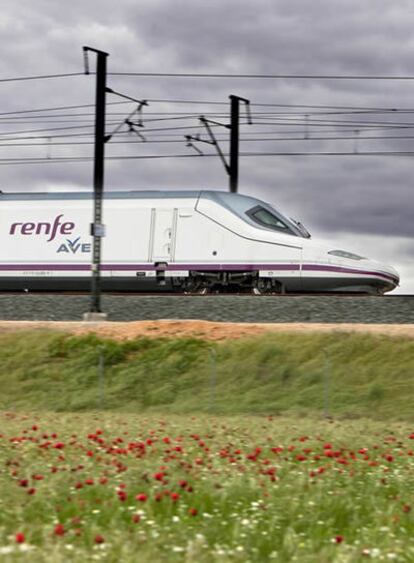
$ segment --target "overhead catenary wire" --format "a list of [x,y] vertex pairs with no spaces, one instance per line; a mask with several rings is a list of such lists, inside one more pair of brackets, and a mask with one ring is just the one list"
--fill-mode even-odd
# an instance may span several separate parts
[[[368,106],[347,106],[343,105],[313,104],[291,104],[260,102],[255,102],[250,104],[252,107],[270,107],[283,108],[306,109],[341,110],[358,111],[366,111],[371,112],[375,111],[387,113],[410,112],[414,112],[414,108],[408,108]],[[93,108],[94,104],[83,104],[60,106],[19,110],[4,112],[0,112],[0,116],[51,111],[69,110],[72,109]],[[194,105],[215,105],[228,106],[228,101],[196,100],[172,99],[148,98],[149,103],[187,104]],[[106,106],[123,105],[130,103],[129,101],[108,101]]]
[[[356,140],[355,136],[333,136],[337,129],[377,129],[375,130],[409,129],[414,127],[414,123],[371,120],[371,121],[316,119],[319,115],[343,115],[359,113],[366,114],[401,114],[414,112],[412,108],[384,108],[360,106],[338,106],[318,104],[281,104],[262,102],[253,103],[252,108],[282,108],[296,111],[272,111],[265,112],[256,110],[255,115],[261,118],[256,120],[255,127],[268,127],[272,126],[298,128],[307,127],[307,134],[313,141],[348,140]],[[41,146],[41,140],[46,138],[48,146],[59,146],[55,139],[72,138],[84,139],[92,136],[92,133],[79,131],[93,128],[93,123],[88,124],[86,120],[75,120],[74,117],[88,117],[88,114],[80,114],[66,113],[70,110],[92,108],[95,104],[79,104],[75,105],[51,107],[0,113],[0,124],[7,124],[6,116],[23,119],[29,114],[40,123],[46,116],[53,119],[49,124],[70,123],[74,125],[62,127],[46,127],[39,129],[28,129],[0,132],[0,146],[31,146],[30,143],[21,143],[21,141],[39,141],[32,146]],[[146,123],[165,121],[196,119],[198,115],[185,112],[146,112]],[[228,106],[228,101],[167,99],[148,98],[148,102],[154,103],[210,105]],[[302,141],[303,137],[287,137],[287,135],[298,135],[299,131],[283,131],[279,129],[276,133],[286,135],[278,138],[246,139],[241,135],[240,140],[248,142],[295,141]],[[169,133],[199,128],[189,125],[180,127],[145,128],[145,133],[157,132],[167,137]],[[397,140],[411,139],[410,135],[392,135],[371,137],[363,136],[358,132],[358,139]],[[229,112],[207,112],[203,110],[203,115],[226,117]],[[153,143],[182,142],[181,139],[165,140],[153,140],[148,137],[147,142]],[[90,140],[61,143],[60,145],[92,144]],[[108,106],[131,103],[129,100],[119,102],[108,102]],[[267,135],[275,135],[273,131],[261,131],[254,134]],[[113,144],[132,144],[132,141],[122,139]],[[326,129],[323,136],[316,132],[322,127]],[[129,133],[120,131],[117,135],[122,137]],[[108,117],[122,114],[107,112]],[[73,133],[55,134],[62,131],[74,131]],[[115,121],[108,120],[107,125],[113,125]],[[63,116],[67,117],[67,121],[59,121]],[[29,133],[39,133],[39,135],[26,136]],[[12,143],[5,143],[1,136],[7,141],[16,141]],[[42,112],[47,115],[35,115]],[[49,112],[60,112],[53,115]]]
[[[304,152],[272,152],[250,153],[240,153],[240,156],[245,157],[312,157],[316,156],[325,157],[413,157],[414,151],[380,151],[354,152],[312,152],[306,151]],[[76,163],[89,162],[93,161],[93,157],[57,157],[51,158],[46,157],[42,158],[18,158],[0,159],[0,165],[7,165],[51,163]],[[204,158],[213,157],[218,158],[218,154],[204,154],[201,156],[198,154],[176,154],[172,155],[144,155],[116,156],[106,157],[106,160],[113,161],[142,160],[154,160],[176,158]],[[223,155],[228,157],[228,154]]]
[[[307,124],[316,123],[316,117],[321,116],[330,116],[337,115],[341,116],[352,115],[373,115],[382,114],[382,112],[308,112],[305,117],[303,112],[266,112],[254,111],[255,123],[258,124],[257,118],[266,120],[275,119],[277,124],[283,119],[289,122],[302,124],[306,122]],[[89,123],[94,117],[92,113],[82,113],[66,114],[54,114],[23,116],[0,116],[0,124],[21,124],[24,120],[24,123],[48,123],[52,124],[65,123],[77,123],[82,124]],[[190,114],[187,112],[146,112],[145,124],[160,121],[198,119],[200,114]],[[405,122],[369,121],[360,121],[318,120],[321,122],[336,124],[355,124],[361,127],[365,125],[371,126],[380,124],[384,124],[388,126],[395,124],[399,126],[407,124]],[[228,114],[224,112],[208,112],[204,111],[202,115],[220,118],[227,118]],[[114,118],[124,116],[124,112],[106,112],[107,118]],[[414,113],[414,110],[407,110],[400,113]]]
[[108,72],[108,76],[112,76],[160,78],[206,78],[249,79],[284,79],[293,80],[297,79],[304,80],[379,80],[391,81],[398,80],[407,81],[414,80],[414,75],[357,75],[335,74],[331,75],[327,74],[288,74],[284,73],[272,74],[264,74],[212,73],[201,73],[179,72],[174,73],[150,72]]
[[[38,113],[48,111],[56,111],[65,110],[86,108],[90,107],[92,108],[96,106],[93,104],[80,104],[76,105],[58,106],[53,107],[53,106],[42,108],[31,109],[10,111],[6,112],[0,112],[0,116],[9,115],[21,114],[32,113]],[[119,101],[115,102],[107,102],[107,105],[118,105],[132,103],[127,101]]]
[[[414,135],[383,135],[375,136],[353,135],[351,136],[314,136],[305,138],[304,136],[298,137],[261,137],[263,138],[240,137],[240,142],[302,142],[308,144],[315,141],[329,141],[333,140],[337,141],[362,140],[374,141],[385,140],[410,140],[414,139]],[[39,137],[40,142],[22,143],[12,143],[0,141],[0,148],[5,147],[16,147],[67,146],[90,145],[94,144],[94,140],[86,141],[73,141],[57,142],[43,141],[46,137]],[[184,139],[181,137],[174,139],[146,139],[145,144],[173,144],[175,143],[182,144]],[[143,141],[135,140],[112,140],[111,145],[122,145],[133,144],[141,145]],[[227,137],[216,137],[216,141],[227,141]]]
[[64,73],[54,74],[40,75],[24,76],[5,78],[0,78],[0,83],[10,82],[23,81],[39,80],[59,78],[63,78],[81,76],[85,73]]
[[[93,138],[93,133],[65,133],[67,134],[52,135],[42,134],[44,135],[7,137],[4,140],[0,138],[0,147],[5,146],[5,142],[14,141],[37,140],[41,140],[46,138],[51,140],[56,139]],[[158,129],[145,130],[145,133],[157,131],[157,132],[164,137],[176,137],[177,133],[168,133],[171,131],[194,129],[199,129],[199,126],[190,126],[188,127],[156,128]],[[298,131],[280,131],[257,131],[256,134],[267,135],[283,134],[284,135],[298,135]],[[303,134],[299,137],[292,138],[294,140],[300,141],[303,140],[316,140],[319,138],[315,134],[316,130],[309,130],[309,138],[305,138]],[[380,138],[387,139],[409,138],[409,136],[384,136]],[[345,137],[341,137],[335,135],[334,137],[326,137],[326,140],[339,140]],[[118,132],[117,137],[123,137],[131,134],[128,132]],[[324,134],[331,133],[336,134],[336,130],[328,131],[325,129]],[[360,135],[357,137],[362,139],[376,138],[378,137],[365,137]],[[242,134],[239,140],[243,141],[244,139]],[[183,137],[179,137],[180,142],[183,142]],[[346,137],[348,140],[355,137]],[[221,138],[220,140],[228,140],[225,138]],[[376,131],[380,130],[382,128],[377,128]],[[265,137],[262,141],[266,141]],[[323,140],[322,138],[318,140]]]
[[[314,127],[343,127],[357,129],[409,129],[414,128],[414,123],[390,123],[389,125],[384,122],[377,124],[374,122],[370,123],[348,122],[341,121],[341,122],[326,120],[315,120],[308,123]],[[60,131],[65,131],[77,129],[89,129],[93,128],[93,124],[88,125],[77,125],[61,127],[55,127],[4,132],[0,132],[0,136],[8,136],[13,135],[17,136],[29,133],[45,133],[39,137],[49,136],[50,137],[55,137],[55,135],[50,135],[49,132]],[[294,127],[302,127],[306,124],[306,120],[300,121],[291,121],[287,120],[275,122],[265,121],[259,121],[255,120],[255,125],[265,126],[272,125],[280,125]],[[180,126],[145,129],[145,133],[161,131],[173,131],[193,129],[199,128],[199,125]],[[75,135],[83,135],[86,133],[79,133]],[[247,124],[244,121],[240,124]]]
[[[286,104],[281,103],[261,102],[251,102],[251,107],[273,107],[282,108],[311,109],[326,109],[349,110],[371,110],[389,112],[393,112],[407,109],[413,111],[413,108],[398,108],[390,107],[392,108],[373,106],[346,106],[342,105],[312,104],[294,104],[290,103]],[[148,102],[155,103],[187,104],[218,105],[228,106],[228,101],[195,100],[171,99],[160,99],[148,98]]]
[[[107,76],[161,78],[205,78],[248,79],[260,79],[315,80],[341,80],[396,81],[409,81],[414,80],[414,75],[376,75],[332,74],[313,74],[263,73],[259,74],[251,73],[217,73],[173,72],[119,72],[113,71],[107,73]],[[0,83],[51,79],[84,76],[85,72],[77,72],[75,73],[54,73],[39,75],[34,75],[0,78]],[[88,75],[94,75],[94,72],[89,72]]]
[[[365,107],[292,104],[277,104],[259,102],[251,105],[255,119],[254,128],[279,127],[277,134],[286,136],[260,138],[256,136],[248,138],[240,137],[241,142],[271,142],[284,141],[306,143],[319,141],[372,140],[410,140],[414,135],[383,135],[371,136],[361,135],[360,131],[414,129],[414,123],[396,119],[388,121],[378,119],[380,115],[395,116],[414,113],[414,108],[369,108]],[[0,147],[26,147],[83,145],[92,144],[93,114],[67,113],[79,109],[93,108],[94,104],[71,105],[0,113],[0,125],[19,123],[19,119],[25,123],[50,124],[49,127],[0,132]],[[284,75],[176,73],[114,73],[107,75],[120,76],[175,77],[194,78],[305,79],[340,80],[413,80],[414,76],[298,75]],[[228,119],[228,112],[221,108],[228,107],[229,101],[197,100],[157,100],[148,98],[148,102],[152,103],[192,105],[191,111],[179,112],[165,111],[146,113],[145,124],[190,120],[200,118],[194,111],[220,119]],[[402,157],[414,155],[414,151],[391,150],[361,151],[355,149],[351,152],[343,151],[300,150],[282,151],[240,152],[240,157],[349,157]],[[92,156],[52,156],[44,157],[0,158],[0,165],[20,165],[46,163],[63,164],[92,162]],[[112,155],[106,157],[107,161],[151,160],[166,159],[200,158],[198,154]],[[199,125],[156,127],[145,128],[145,133],[150,135],[146,143],[184,143],[183,139],[151,139],[152,133],[175,132],[198,129]],[[83,72],[0,79],[3,82],[83,76]],[[114,131],[117,137],[113,144],[123,145],[142,142],[123,138],[129,132],[121,130],[122,124]],[[123,114],[107,112],[107,127],[118,123],[109,118]],[[129,101],[108,102],[108,106],[118,104],[128,104],[137,99],[121,95]],[[345,131],[351,128],[356,132],[354,136],[334,135],[339,131]],[[76,138],[77,140],[56,143],[57,138]],[[205,106],[217,106],[220,111],[205,111]],[[339,114],[343,117],[352,115],[353,119],[332,119]],[[204,154],[201,158],[218,157],[216,154]],[[297,128],[307,130],[300,137]],[[40,140],[36,143],[21,143],[25,140],[32,141]],[[291,132],[280,130],[285,127],[292,128]],[[365,119],[356,119],[357,115],[364,115]],[[326,129],[324,134],[317,133],[322,128]],[[24,136],[36,132],[37,136]],[[276,135],[271,132],[260,135]],[[247,124],[241,120],[240,125]]]

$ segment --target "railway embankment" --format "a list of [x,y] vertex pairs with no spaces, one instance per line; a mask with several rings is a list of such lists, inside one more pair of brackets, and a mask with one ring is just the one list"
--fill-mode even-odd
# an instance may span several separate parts
[[[268,323],[357,323],[380,324],[414,324],[414,296],[393,295],[380,297],[372,296],[318,296],[302,295],[280,296],[218,295],[194,296],[172,295],[103,294],[102,299],[102,310],[108,314],[108,321],[130,321],[164,319],[200,319],[217,322]],[[90,295],[62,294],[5,294],[0,294],[0,320],[80,321],[90,306]]]
[[321,415],[328,417],[362,417],[414,421],[412,398],[414,390],[414,339],[402,335],[398,339],[382,334],[357,333],[353,331],[283,331],[234,339],[229,336],[219,342],[212,342],[194,331],[191,337],[162,337],[163,333],[147,337],[121,339],[95,334],[76,334],[54,330],[24,330],[0,332],[0,411],[70,411],[111,410],[127,412],[194,413],[276,415],[280,414]]

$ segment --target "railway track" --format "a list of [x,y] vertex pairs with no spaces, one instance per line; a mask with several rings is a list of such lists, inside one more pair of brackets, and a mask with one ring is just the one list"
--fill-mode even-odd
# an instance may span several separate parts
[[[316,298],[320,298],[324,297],[328,299],[336,297],[344,299],[364,299],[368,298],[377,299],[397,299],[414,300],[414,294],[401,295],[372,295],[353,293],[337,293],[333,292],[319,293],[292,293],[268,295],[254,295],[250,293],[230,293],[218,293],[190,294],[174,292],[156,292],[106,291],[101,294],[106,297],[119,296],[123,296],[124,298],[141,297],[164,297],[177,298],[214,299],[218,297],[251,297],[254,299],[274,298],[281,299],[300,299],[305,297]],[[42,291],[30,292],[0,291],[0,296],[11,297],[20,297],[28,295],[47,298],[54,296],[64,297],[69,296],[90,297],[91,293],[88,291]]]
[[[108,320],[125,321],[163,319],[198,319],[233,322],[293,322],[414,324],[414,295],[373,296],[361,295],[308,295],[298,294],[270,296],[254,296],[243,294],[200,295],[196,296],[171,294],[133,294],[103,293],[102,298],[102,311],[108,314]],[[90,293],[0,293],[0,320],[58,320],[79,321],[90,308]]]

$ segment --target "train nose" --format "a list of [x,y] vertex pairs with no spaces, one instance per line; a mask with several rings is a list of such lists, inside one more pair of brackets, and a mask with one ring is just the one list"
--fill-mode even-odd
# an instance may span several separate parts
[[330,261],[335,264],[346,277],[348,283],[347,287],[349,291],[355,291],[358,289],[363,292],[382,294],[393,290],[399,285],[400,277],[397,271],[393,267],[377,261],[343,250],[329,250]]
[[379,288],[383,293],[394,290],[399,284],[400,280],[400,275],[394,267],[377,262],[372,261],[372,264],[374,272],[379,282]]

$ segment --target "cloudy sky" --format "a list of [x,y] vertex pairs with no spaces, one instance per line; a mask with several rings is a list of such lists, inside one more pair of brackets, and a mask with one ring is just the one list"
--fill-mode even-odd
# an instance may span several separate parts
[[[414,197],[414,80],[358,80],[321,78],[328,76],[414,76],[414,4],[407,0],[237,0],[83,0],[60,2],[53,0],[2,0],[0,19],[0,173],[0,190],[9,191],[91,189],[95,77],[83,75],[83,44],[108,52],[108,86],[118,92],[149,103],[143,113],[142,137],[122,127],[106,146],[105,189],[229,189],[225,169],[210,144],[196,143],[204,157],[186,145],[184,135],[207,135],[197,118],[201,115],[224,124],[228,122],[230,93],[250,99],[253,124],[248,126],[243,106],[241,110],[241,153],[268,153],[272,155],[240,156],[239,192],[267,200],[302,221],[316,238],[334,240],[336,244],[393,265],[401,273],[400,293],[414,293]],[[112,131],[138,106],[117,96],[107,95],[107,133]],[[254,78],[130,76],[116,73],[158,73],[276,75],[280,78]],[[215,125],[213,129],[225,153],[228,149],[228,129]],[[76,76],[9,81],[4,79],[71,73]],[[146,156],[169,157],[153,159],[135,158]],[[365,155],[369,152],[398,154]],[[319,78],[294,78],[305,75]],[[77,157],[92,157],[80,162]],[[94,70],[94,56],[89,57]]]

